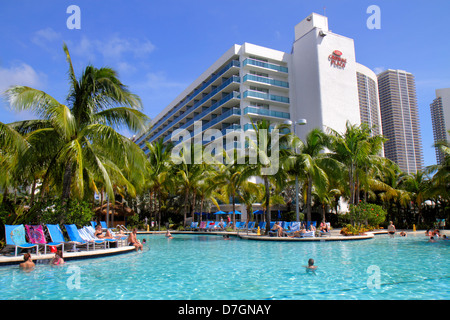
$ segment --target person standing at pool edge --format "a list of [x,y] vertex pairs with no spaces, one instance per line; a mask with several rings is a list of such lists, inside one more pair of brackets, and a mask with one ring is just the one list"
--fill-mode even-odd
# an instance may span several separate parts
[[395,226],[394,226],[392,221],[390,221],[390,223],[388,227],[388,234],[392,237],[394,237],[396,230]]

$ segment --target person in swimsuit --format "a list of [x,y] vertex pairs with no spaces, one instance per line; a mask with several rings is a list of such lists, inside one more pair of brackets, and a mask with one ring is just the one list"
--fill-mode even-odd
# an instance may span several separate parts
[[312,272],[315,274],[315,270],[317,269],[317,266],[314,266],[314,259],[310,258],[308,261],[308,266],[303,266],[305,267],[307,272],[311,271]]
[[143,250],[143,246],[139,240],[138,240],[136,236],[137,232],[137,230],[135,227],[130,234],[128,238],[128,242],[129,246],[135,246],[136,250],[136,251],[141,250],[141,251]]
[[24,262],[19,265],[20,268],[25,270],[29,270],[34,269],[35,265],[31,258],[31,255],[28,253],[27,252],[24,256]]
[[109,239],[114,239],[114,238],[111,234],[109,230],[106,230],[106,235],[103,235],[103,233],[102,228],[100,224],[97,224],[95,230],[95,237],[96,237],[100,239],[106,238]]
[[388,234],[392,237],[394,237],[396,230],[395,226],[394,226],[392,221],[390,221],[390,223],[388,227]]
[[57,250],[54,257],[51,262],[52,265],[60,265],[64,264],[63,254],[61,250]]

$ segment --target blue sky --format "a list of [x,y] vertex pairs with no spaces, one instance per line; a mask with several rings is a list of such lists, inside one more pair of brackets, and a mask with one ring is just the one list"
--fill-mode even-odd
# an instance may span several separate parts
[[[77,76],[89,62],[97,67],[108,66],[117,70],[121,79],[132,91],[140,96],[144,104],[144,113],[153,118],[184,89],[234,44],[248,42],[283,51],[290,52],[294,36],[294,26],[312,12],[325,13],[329,20],[329,27],[334,32],[354,39],[357,61],[377,72],[388,68],[405,70],[415,74],[425,165],[435,164],[435,157],[429,105],[435,97],[435,89],[450,87],[450,70],[449,55],[450,49],[448,15],[450,4],[448,0],[417,1],[405,0],[331,0],[258,0],[208,0],[136,0],[120,1],[80,0],[14,1],[0,0],[0,92],[14,84],[28,85],[45,91],[64,103],[68,89],[67,65],[62,48],[63,41],[68,44]],[[3,98],[0,104],[0,121],[6,123],[36,117],[32,114],[11,112]],[[370,5],[379,5],[381,12],[381,30],[369,30],[365,23],[370,16],[366,11]],[[73,4],[81,8],[81,29],[68,29],[66,23],[70,15],[65,10]]]

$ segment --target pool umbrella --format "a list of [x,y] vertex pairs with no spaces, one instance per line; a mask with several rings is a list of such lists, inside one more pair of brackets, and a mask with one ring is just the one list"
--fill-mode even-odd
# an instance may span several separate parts
[[257,210],[252,213],[254,214],[262,214],[265,212],[262,210]]
[[218,214],[228,214],[226,212],[222,211],[216,211],[218,212],[213,213],[217,215]]
[[[242,214],[240,212],[236,210],[234,213],[237,215],[238,215]],[[233,211],[231,211],[227,214],[233,214]]]

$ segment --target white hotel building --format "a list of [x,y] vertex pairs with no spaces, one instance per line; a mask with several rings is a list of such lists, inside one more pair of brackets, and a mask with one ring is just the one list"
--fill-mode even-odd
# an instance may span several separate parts
[[269,119],[272,123],[307,119],[307,124],[296,128],[297,135],[302,139],[312,128],[333,129],[344,133],[347,120],[352,124],[367,123],[376,128],[377,133],[381,133],[381,121],[379,104],[377,75],[368,68],[356,62],[354,40],[334,33],[329,30],[327,17],[313,13],[295,26],[295,39],[291,53],[284,52],[248,43],[234,45],[153,119],[151,129],[136,139],[136,143],[147,152],[145,141],[153,142],[162,137],[167,143],[176,129],[186,129],[194,133],[194,122],[201,125],[202,132],[208,129],[218,129],[224,134],[232,130],[252,130],[251,119],[255,121],[262,118]]

